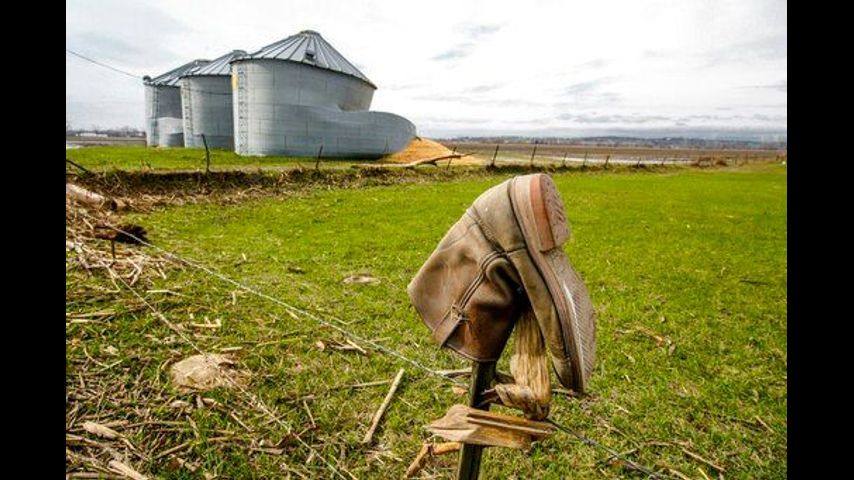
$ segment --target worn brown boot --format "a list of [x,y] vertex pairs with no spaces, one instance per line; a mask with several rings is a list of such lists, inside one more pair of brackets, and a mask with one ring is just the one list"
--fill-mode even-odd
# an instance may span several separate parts
[[473,360],[488,361],[498,359],[521,309],[529,302],[545,339],[560,384],[579,393],[584,391],[593,368],[595,357],[595,314],[585,285],[570,264],[562,248],[570,233],[561,199],[551,178],[545,174],[533,174],[512,178],[484,192],[451,229],[409,285],[408,292],[412,302],[438,342]]
[[526,300],[516,269],[506,255],[495,247],[471,215],[464,215],[447,233],[410,283],[407,290],[413,305],[432,332],[432,337],[438,344],[449,348],[467,358],[480,362],[497,361]]

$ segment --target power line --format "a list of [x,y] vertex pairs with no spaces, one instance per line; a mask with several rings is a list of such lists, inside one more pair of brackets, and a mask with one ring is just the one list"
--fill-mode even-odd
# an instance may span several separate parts
[[128,76],[138,80],[142,78],[142,77],[128,72],[85,56],[70,49],[66,48],[66,52],[92,63],[100,66],[114,71]]
[[[136,75],[105,63],[83,55],[70,49],[66,48],[66,52],[99,66],[106,68],[138,80],[144,77]],[[230,92],[215,92],[215,91],[196,89],[177,85],[174,87],[184,90],[192,92],[210,95],[230,96],[234,95]]]

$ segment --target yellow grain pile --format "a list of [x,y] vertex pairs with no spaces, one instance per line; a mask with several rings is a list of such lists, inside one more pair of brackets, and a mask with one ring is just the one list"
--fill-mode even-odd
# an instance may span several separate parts
[[[396,163],[405,164],[420,160],[442,157],[453,154],[452,150],[437,142],[430,139],[415,137],[405,149],[392,155],[381,158],[382,163]],[[451,160],[455,165],[479,163],[479,161],[470,156]],[[440,160],[439,164],[444,164],[449,160]],[[455,153],[466,153],[459,151]]]
[[428,139],[416,137],[412,140],[408,146],[401,151],[391,155],[382,158],[383,162],[394,163],[408,163],[419,160],[444,156],[452,154],[452,150],[437,142]]

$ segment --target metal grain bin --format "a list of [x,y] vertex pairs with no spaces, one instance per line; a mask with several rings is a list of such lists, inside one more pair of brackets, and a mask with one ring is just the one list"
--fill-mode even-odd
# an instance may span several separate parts
[[207,64],[208,60],[195,60],[152,79],[148,76],[144,77],[146,112],[146,137],[148,146],[161,146],[180,147],[184,146],[183,133],[183,124],[180,87],[178,83],[180,76],[195,68]]
[[402,150],[416,134],[415,126],[405,118],[388,113],[368,111],[376,86],[316,32],[306,30],[232,61],[233,110],[235,129],[235,151],[242,155],[273,155],[314,156],[322,149],[323,157],[375,158]]
[[184,147],[204,147],[203,134],[210,148],[234,149],[234,133],[230,61],[247,53],[241,50],[234,50],[200,67],[191,70],[182,76],[180,80],[181,97],[183,112]]

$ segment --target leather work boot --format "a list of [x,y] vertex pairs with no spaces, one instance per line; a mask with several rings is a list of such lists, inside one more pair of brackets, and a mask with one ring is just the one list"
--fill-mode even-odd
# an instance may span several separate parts
[[470,359],[481,362],[497,360],[507,341],[514,323],[524,309],[532,308],[550,354],[555,372],[561,384],[579,393],[585,390],[595,362],[595,313],[584,283],[571,266],[562,248],[570,234],[562,201],[551,178],[545,174],[539,173],[514,177],[484,192],[449,231],[410,283],[407,290],[413,305],[432,332],[435,341]]

